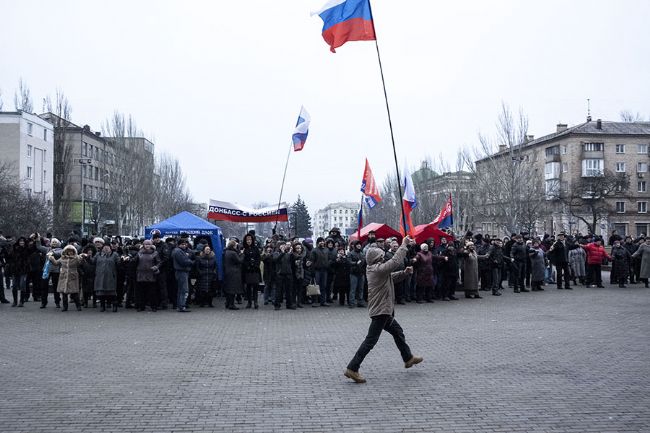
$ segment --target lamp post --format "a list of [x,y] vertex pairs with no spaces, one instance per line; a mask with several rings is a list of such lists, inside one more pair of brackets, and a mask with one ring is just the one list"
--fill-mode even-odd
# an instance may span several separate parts
[[85,230],[85,191],[83,179],[83,171],[82,166],[88,165],[92,163],[92,158],[80,158],[75,161],[80,165],[80,175],[81,197],[82,212],[81,219],[81,236],[84,236]]

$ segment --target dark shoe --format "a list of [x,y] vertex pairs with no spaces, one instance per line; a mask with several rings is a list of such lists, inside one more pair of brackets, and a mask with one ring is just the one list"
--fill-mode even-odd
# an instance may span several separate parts
[[470,299],[472,299],[473,296],[469,294],[465,294],[465,298]]
[[495,290],[493,290],[492,293],[493,296],[501,296],[501,293]]
[[458,300],[460,299],[456,297],[452,295],[453,296],[449,296],[449,299],[452,300]]
[[361,302],[357,304],[357,307],[360,308],[366,308],[366,305],[363,303]]
[[482,298],[479,294],[475,294],[474,297],[474,299],[482,299]]
[[321,303],[320,306],[323,307],[330,307],[330,305],[326,303]]
[[570,287],[565,287],[565,290],[572,290],[572,288]]
[[227,307],[227,309],[232,310],[239,310],[239,308],[234,305],[230,305],[232,306]]
[[291,310],[296,310],[297,308],[297,307],[292,305],[292,306],[285,307],[288,309]]
[[523,292],[526,293],[531,291],[525,288],[521,288],[520,291],[521,292]]
[[303,305],[299,303],[295,306],[297,306],[297,308],[303,308]]
[[598,288],[603,288],[605,287],[601,284],[596,286]]
[[1,300],[0,298],[0,303],[5,304],[7,304],[11,302],[6,299],[7,298],[2,298]]
[[46,307],[46,305],[42,304],[41,303],[40,309],[45,309]]
[[425,302],[423,301],[416,301],[417,304],[422,304]]
[[186,308],[181,308],[183,309],[179,309],[178,312],[183,313],[187,313],[192,312]]
[[318,305],[320,304],[314,303],[312,304],[312,308],[316,308],[320,306]]
[[279,306],[275,306],[274,309],[276,311],[280,310],[282,308]]
[[118,311],[118,305],[116,302],[114,305],[113,303],[112,312],[115,313]]
[[434,303],[434,300],[430,299],[428,299],[424,302],[429,303]]
[[356,383],[366,383],[366,379],[358,372],[353,371],[349,369],[345,369],[344,376],[351,379]]
[[515,293],[520,293],[520,290],[519,289],[515,289],[514,292]]
[[80,304],[77,304],[76,307],[77,311],[82,311],[82,308]]
[[556,288],[559,290],[562,290],[564,288],[560,286]]
[[248,302],[245,308],[248,309],[250,309],[252,306],[251,302]]
[[254,309],[258,309],[259,307],[258,303],[256,300],[254,303]]
[[412,356],[410,360],[408,360],[405,364],[405,368],[410,368],[415,365],[420,363],[423,361],[423,357],[419,356]]
[[441,299],[443,300],[441,301],[450,301],[451,299],[447,297],[445,297]]

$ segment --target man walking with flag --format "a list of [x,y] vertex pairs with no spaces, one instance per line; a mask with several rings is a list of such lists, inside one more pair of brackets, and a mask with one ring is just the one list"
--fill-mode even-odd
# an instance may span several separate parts
[[413,272],[413,267],[408,267],[402,271],[394,272],[403,264],[410,240],[409,236],[405,236],[400,247],[391,259],[384,263],[384,250],[376,247],[369,248],[366,254],[367,268],[366,274],[368,281],[368,307],[371,320],[367,336],[348,365],[344,375],[357,383],[365,383],[366,379],[359,373],[360,366],[367,355],[375,346],[383,330],[392,334],[407,369],[423,361],[422,357],[413,355],[410,348],[406,342],[403,330],[394,317],[395,310],[394,306],[395,294],[394,283],[405,278]]

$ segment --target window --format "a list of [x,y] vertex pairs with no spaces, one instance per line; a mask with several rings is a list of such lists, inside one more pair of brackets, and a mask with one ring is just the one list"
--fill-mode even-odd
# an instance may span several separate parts
[[43,133],[43,140],[46,141],[47,141],[47,129],[44,128]]
[[616,144],[615,148],[616,150],[616,154],[624,154],[625,152],[625,145],[623,144]]
[[88,150],[88,144],[85,142],[83,142],[82,145],[82,156],[87,156]]
[[616,204],[616,212],[619,213],[624,213],[625,211],[625,202],[621,201],[617,201]]
[[561,146],[561,153],[562,155],[566,155],[567,153],[567,147],[568,146],[565,145]]
[[562,164],[562,173],[567,173],[568,171],[568,163],[564,162]]
[[545,155],[547,156],[558,155],[560,154],[560,150],[559,146],[553,146],[545,149]]
[[546,180],[551,179],[556,179],[560,177],[560,163],[558,162],[547,162],[545,165],[545,178]]
[[637,147],[637,153],[640,154],[648,154],[648,145],[646,144],[638,144]]
[[29,123],[27,123],[27,134],[30,136],[32,136],[33,132],[33,124]]
[[561,181],[561,192],[565,194],[567,194],[569,191],[569,182],[567,181]]
[[647,163],[639,162],[637,165],[637,172],[640,173],[644,173],[648,171],[648,165]]
[[644,235],[642,236],[644,236],[648,233],[647,228],[647,224],[639,223],[640,224],[636,224],[636,233],[637,237]]
[[82,177],[85,178],[87,177],[86,171],[87,173],[87,169],[86,165],[82,165],[81,168],[82,166]]
[[32,179],[32,167],[27,167],[27,177],[28,179]]
[[616,162],[616,172],[623,173],[625,172],[625,162]]
[[31,145],[27,145],[27,156],[30,157],[32,156],[32,151],[33,147]]
[[646,181],[638,181],[637,184],[637,191],[640,192],[646,192],[647,190]]
[[603,159],[583,159],[582,162],[582,177],[603,176]]
[[556,179],[552,179],[550,180],[546,180],[545,183],[545,192],[547,200],[550,200],[555,198],[559,198],[560,186],[560,182]]
[[598,152],[603,151],[604,145],[603,143],[584,143],[584,151],[587,152]]
[[647,201],[638,201],[637,203],[638,213],[647,213]]

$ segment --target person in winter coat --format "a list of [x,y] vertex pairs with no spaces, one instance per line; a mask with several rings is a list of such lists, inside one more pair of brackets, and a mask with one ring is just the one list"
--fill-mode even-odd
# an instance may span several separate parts
[[433,303],[433,257],[429,250],[428,244],[424,243],[420,245],[420,252],[417,253],[416,258],[417,275],[416,278],[417,282],[416,301],[419,305],[425,302]]
[[640,271],[639,276],[640,280],[644,282],[646,289],[649,285],[650,271],[650,237],[646,238],[644,243],[640,245],[636,252],[631,257],[640,259]]
[[54,265],[59,267],[59,279],[57,289],[62,298],[63,304],[62,312],[68,311],[68,294],[76,305],[77,311],[81,311],[81,304],[79,296],[80,290],[79,273],[79,269],[82,264],[82,258],[78,255],[75,247],[71,245],[67,245],[63,250],[59,259],[56,259],[53,252],[48,253],[48,260]]
[[[56,308],[60,308],[61,296],[58,290],[58,283],[60,275],[60,267],[51,263],[50,260],[49,274],[41,283],[42,290],[41,295],[41,307],[42,309],[47,307],[49,294],[49,284],[51,280],[54,293],[54,297]],[[50,241],[50,249],[48,255],[51,251],[53,257],[56,259],[60,259],[62,255],[63,250],[61,247],[61,242],[56,238],[52,238]]]
[[[11,253],[9,263],[13,277],[12,290],[13,300],[12,307],[23,307],[28,298],[27,285],[27,275],[29,271],[29,253],[27,249],[27,239],[24,237],[20,237],[14,245]],[[20,292],[20,299],[18,296],[18,292]]]
[[636,259],[632,259],[632,255],[635,253],[639,246],[635,244],[630,236],[626,236],[625,241],[624,239],[623,247],[628,251],[630,255],[629,266],[629,280],[630,284],[637,284],[638,282],[635,277],[636,277],[634,262],[636,261]]
[[206,306],[213,308],[213,303],[214,292],[213,288],[217,280],[217,267],[216,256],[209,246],[206,245],[196,258],[194,264],[196,268],[198,277],[197,286],[197,293],[200,307]]
[[[346,256],[345,246],[338,246],[337,256],[332,265],[334,273],[334,280],[333,287],[335,296],[337,296],[339,301],[339,305],[343,306],[345,303],[346,296],[349,292],[350,282],[350,265]],[[348,306],[350,301],[348,298]]]
[[531,291],[543,291],[542,284],[544,283],[545,271],[545,254],[538,239],[534,239],[532,243],[531,249],[527,252],[530,259],[531,269]]
[[269,302],[273,303],[275,294],[275,282],[276,274],[273,259],[273,248],[270,244],[266,246],[264,251],[261,256],[261,260],[263,264],[264,293],[263,297],[264,299],[264,305],[268,305]]
[[626,288],[625,284],[629,275],[631,256],[628,250],[621,245],[621,240],[614,240],[614,244],[611,251],[612,263],[612,267],[611,271],[613,275],[613,280],[619,284],[619,288]]
[[158,296],[158,290],[156,282],[157,275],[159,272],[160,259],[156,248],[151,240],[145,240],[141,248],[135,257],[136,265],[136,280],[135,301],[137,312],[145,311],[147,303],[153,312],[157,311],[159,303]]
[[292,252],[292,247],[290,243],[286,242],[281,242],[277,250],[274,254],[274,260],[276,272],[276,280],[277,282],[274,306],[275,311],[280,310],[283,299],[285,299],[285,305],[287,309],[295,310],[297,308],[294,304],[296,297],[294,291],[294,284],[293,279],[295,272],[295,261]]
[[[189,274],[192,269],[193,265],[194,256],[188,251],[189,243],[186,238],[181,238],[178,242],[177,246],[172,252],[172,260],[175,273],[177,288],[177,311],[182,313],[191,312],[186,306],[189,291]],[[240,288],[241,286],[241,265],[240,263],[239,272],[239,276]]]
[[472,299],[479,299],[483,298],[479,294],[479,259],[487,260],[488,255],[478,255],[475,248],[475,244],[471,241],[466,243],[464,249],[457,253],[457,256],[463,258],[463,271],[464,275],[463,284],[465,294],[465,298]]
[[305,302],[306,294],[306,288],[307,284],[305,280],[305,266],[304,268],[305,255],[303,251],[303,245],[296,241],[292,246],[291,259],[294,263],[293,269],[294,269],[293,281],[294,287],[293,293],[295,293],[295,304],[297,308],[303,308],[303,303]]
[[457,254],[454,245],[450,243],[445,243],[446,247],[441,253],[442,256],[447,259],[441,263],[440,273],[442,278],[441,298],[443,301],[458,300],[455,296],[456,286],[459,274],[459,263]]
[[[499,239],[494,239],[488,251],[489,260],[492,268],[491,285],[492,283],[492,295],[497,296],[501,296],[500,290],[503,290],[502,283],[502,278],[505,266],[505,260],[502,241]],[[510,260],[509,256],[507,260]]]
[[526,245],[524,243],[523,236],[520,234],[513,236],[513,241],[510,247],[510,256],[512,260],[510,268],[511,272],[511,280],[513,284],[514,293],[530,292],[528,291],[525,286],[526,263],[528,258]]
[[586,273],[585,269],[586,263],[586,251],[582,248],[576,248],[569,251],[569,259],[571,274],[573,281],[574,285],[577,285],[577,281],[584,285]]
[[594,242],[586,245],[583,247],[587,255],[587,263],[588,277],[587,285],[594,284],[599,288],[603,288],[602,282],[601,267],[604,260],[607,259],[611,260],[611,256],[606,251],[602,244],[602,239],[596,238]]
[[351,246],[352,248],[347,257],[350,268],[350,286],[348,297],[348,305],[350,308],[359,307],[365,307],[363,294],[366,266],[365,255],[362,250],[362,246],[361,241],[357,240],[352,242]]
[[250,309],[253,302],[256,310],[258,307],[258,287],[261,280],[260,269],[261,257],[260,252],[256,244],[255,239],[251,234],[246,234],[243,239],[243,264],[244,282],[247,286],[245,291],[248,301],[246,308]]
[[[170,269],[171,257],[171,249],[168,243],[163,241],[159,230],[154,230],[152,233],[152,240],[156,249],[160,262],[158,266],[159,271],[156,277],[156,281],[158,293],[158,297],[160,304],[159,306],[165,311],[168,307],[169,294],[167,282],[169,278]],[[129,297],[127,289],[127,300]]]
[[394,288],[394,281],[405,278],[405,276],[414,272],[411,266],[402,271],[395,272],[404,262],[410,238],[405,236],[401,246],[389,261],[384,262],[385,252],[381,249],[374,247],[369,248],[366,255],[367,267],[366,275],[368,280],[368,306],[371,323],[366,337],[345,370],[344,375],[357,383],[365,383],[366,379],[359,373],[360,366],[367,355],[375,346],[383,329],[392,335],[405,364],[405,368],[409,368],[421,362],[423,358],[419,356],[414,356],[406,341],[403,330],[394,317],[394,301],[395,297]]
[[328,259],[327,286],[327,290],[326,303],[330,304],[337,299],[337,294],[334,290],[334,262],[336,259],[338,254],[337,249],[334,242],[330,237],[326,241],[326,248]]
[[88,244],[82,250],[82,262],[80,266],[81,274],[81,287],[83,295],[83,306],[88,309],[89,305],[89,302],[92,296],[92,308],[96,308],[97,297],[94,294],[95,266],[92,262],[92,258],[96,255],[96,250],[94,244]]
[[[329,290],[328,271],[330,263],[328,250],[325,246],[325,241],[322,237],[317,239],[317,247],[313,248],[310,255],[307,263],[308,267],[313,273],[315,282],[320,288],[320,306],[325,307],[330,305],[326,302],[330,299]],[[316,307],[318,306],[315,302],[311,307]]]
[[568,244],[564,233],[559,233],[556,241],[552,244],[548,250],[547,256],[549,257],[550,261],[556,268],[556,279],[557,289],[562,289],[562,282],[564,278],[564,289],[571,290],[570,283],[570,275],[568,253],[573,247]]
[[117,253],[113,252],[110,244],[104,243],[100,251],[90,260],[95,266],[95,277],[94,292],[100,301],[101,312],[106,311],[106,306],[112,304],[112,311],[117,313],[117,267],[120,262],[120,258]]
[[224,277],[223,288],[226,298],[226,308],[230,310],[239,310],[239,308],[235,306],[235,296],[243,293],[242,273],[243,255],[239,253],[237,246],[237,242],[233,240],[229,240],[225,249],[223,262],[224,268]]

